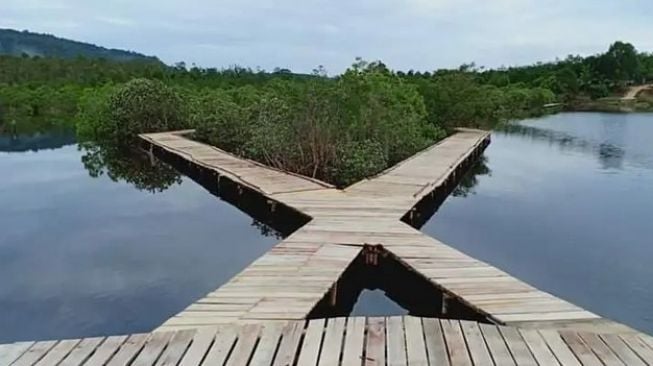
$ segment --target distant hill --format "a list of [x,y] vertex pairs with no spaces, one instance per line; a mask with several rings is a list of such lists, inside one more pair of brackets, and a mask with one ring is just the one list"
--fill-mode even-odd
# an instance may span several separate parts
[[5,55],[20,56],[24,54],[31,56],[66,58],[73,58],[81,56],[88,58],[102,58],[114,61],[131,61],[138,60],[156,62],[160,62],[156,57],[144,55],[136,52],[113,49],[109,49],[91,44],[64,39],[47,34],[42,34],[25,31],[18,31],[10,29],[0,29],[0,55]]

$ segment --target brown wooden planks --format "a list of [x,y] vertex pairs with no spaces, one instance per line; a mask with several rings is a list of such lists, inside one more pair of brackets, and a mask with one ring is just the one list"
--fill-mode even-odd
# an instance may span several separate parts
[[368,319],[368,325],[366,343],[366,353],[364,366],[383,366],[386,364],[385,351],[386,336],[385,331],[385,318],[373,317]]
[[305,333],[297,364],[297,366],[313,366],[317,365],[320,353],[325,323],[325,319],[316,319],[308,321]]
[[603,365],[603,364],[587,345],[586,345],[578,334],[573,332],[562,332],[561,335],[562,338],[566,344],[572,351],[575,355],[581,362],[584,366],[599,366]]
[[517,365],[532,366],[538,366],[528,346],[522,337],[517,328],[509,327],[498,327]]
[[552,365],[554,366],[559,364],[555,356],[546,344],[546,343],[537,330],[533,329],[521,329],[520,332],[523,338],[537,362],[541,365]]
[[72,350],[69,354],[58,366],[78,366],[85,362],[90,356],[100,345],[105,339],[101,337],[97,337],[93,338],[87,338],[80,341]]
[[32,366],[47,354],[57,343],[56,341],[42,341],[35,343],[25,352],[16,360],[10,365],[14,366]]
[[516,365],[507,345],[497,326],[488,324],[480,324],[479,326],[483,335],[489,350],[496,365],[505,365],[507,366]]
[[342,317],[337,318],[332,318],[328,319],[320,358],[318,365],[320,366],[335,365],[339,363],[342,350],[342,346],[344,337],[345,324],[347,319]]
[[9,358],[16,361],[13,365],[46,366],[133,366],[225,366],[252,365],[256,366],[381,365],[433,366],[440,365],[549,365],[556,366],[601,365],[636,366],[653,365],[653,351],[648,336],[641,334],[599,334],[586,332],[526,329],[479,323],[473,321],[394,316],[385,318],[338,318],[288,322],[285,326],[279,323],[228,325],[218,327],[113,337],[0,345],[0,355],[6,366]]
[[237,338],[237,328],[230,326],[221,329],[216,333],[214,342],[206,355],[206,357],[202,365],[223,365],[227,359]]
[[450,361],[452,366],[465,365],[473,365],[472,361],[468,352],[467,351],[467,347],[459,321],[444,319],[440,321],[448,350]]
[[195,330],[181,330],[173,334],[163,353],[155,365],[159,366],[177,366],[180,361],[186,352],[196,332]]
[[287,366],[291,364],[295,358],[297,350],[305,325],[305,321],[294,321],[287,324],[282,331],[278,352],[274,361],[273,366]]
[[410,366],[428,366],[428,359],[423,328],[421,319],[416,317],[408,316],[404,318],[404,323],[406,343],[407,364]]
[[249,366],[270,366],[274,360],[274,356],[277,350],[282,332],[282,326],[279,324],[266,324],[263,328],[259,343],[251,360]]
[[100,346],[99,346],[85,363],[84,366],[101,366],[107,364],[108,360],[112,358],[128,338],[127,336],[112,336],[105,339]]
[[425,339],[425,344],[427,348],[428,358],[430,366],[449,366],[450,364],[447,349],[439,319],[429,318],[422,319]]
[[198,366],[204,358],[213,342],[217,331],[217,329],[210,327],[205,327],[194,332],[192,342],[180,362],[179,366]]
[[345,338],[343,349],[342,365],[362,365],[363,361],[364,348],[366,321],[366,319],[362,317],[357,317],[353,318],[349,318],[347,322]]
[[36,366],[55,366],[59,364],[74,348],[81,340],[61,340],[56,346],[49,350],[47,354],[36,363]]
[[0,345],[0,366],[8,366],[18,358],[32,346],[35,342],[19,342],[11,344]]
[[240,329],[237,342],[226,365],[229,366],[233,366],[246,365],[254,352],[254,349],[257,343],[259,335],[262,329],[262,325],[252,324],[247,324]]

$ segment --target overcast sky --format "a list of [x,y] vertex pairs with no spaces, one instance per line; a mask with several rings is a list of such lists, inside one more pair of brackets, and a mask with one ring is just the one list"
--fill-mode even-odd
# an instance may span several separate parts
[[394,69],[430,70],[472,62],[491,67],[529,63],[563,57],[570,53],[586,55],[604,51],[613,40],[631,41],[639,50],[653,51],[653,0],[328,0],[230,0],[0,0],[0,28],[28,29],[114,48],[128,49],[157,56],[167,63],[182,61],[208,67],[227,67],[234,64],[271,69],[277,66],[290,68],[295,71],[306,72],[321,64],[331,73],[341,72],[358,56],[371,60],[381,60]]

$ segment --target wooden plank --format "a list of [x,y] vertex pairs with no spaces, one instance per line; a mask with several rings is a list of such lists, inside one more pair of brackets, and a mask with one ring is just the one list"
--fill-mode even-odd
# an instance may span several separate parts
[[539,333],[534,329],[520,329],[519,331],[534,357],[539,365],[559,365],[559,364],[555,356],[548,347],[546,343]]
[[95,337],[93,338],[87,338],[80,341],[73,349],[70,353],[58,366],[78,366],[85,362],[96,349],[106,339],[102,337]]
[[627,346],[621,338],[614,334],[604,334],[600,336],[602,339],[624,364],[630,366],[647,366],[640,357]]
[[156,332],[151,335],[144,346],[131,365],[132,366],[150,366],[155,364],[155,363],[161,355],[164,349],[174,334],[173,332]]
[[459,321],[443,319],[440,322],[448,349],[448,353],[450,360],[451,366],[466,365],[473,365],[469,355],[465,341]]
[[180,362],[179,366],[199,366],[201,362],[204,358],[213,342],[218,329],[211,327],[201,328],[196,331],[193,336],[192,342],[186,353],[184,355]]
[[592,334],[584,332],[579,332],[578,335],[584,342],[594,353],[601,361],[604,365],[611,366],[623,366],[624,364],[619,359],[611,350],[596,334]]
[[561,337],[584,366],[602,366],[603,364],[586,344],[582,340],[577,333],[564,331],[560,333]]
[[180,361],[186,352],[197,330],[182,330],[174,333],[165,350],[155,365],[159,366],[176,366]]
[[100,345],[86,362],[83,366],[104,366],[109,361],[128,338],[127,336],[110,336],[104,340],[101,345]]
[[57,343],[57,341],[41,341],[34,344],[26,351],[16,360],[10,365],[15,366],[31,366],[35,364],[49,352]]
[[365,366],[385,366],[386,362],[385,353],[385,319],[380,317],[370,317],[368,320],[368,325],[366,343],[365,347],[366,351]]
[[365,336],[365,327],[366,319],[363,317],[357,317],[353,318],[349,318],[347,322],[342,362],[343,365],[361,365],[363,361],[363,357]]
[[439,320],[432,318],[425,318],[422,319],[425,338],[425,344],[427,349],[429,364],[431,366],[449,366],[450,364],[447,349]]
[[538,366],[526,343],[523,339],[517,328],[509,327],[497,327],[503,336],[506,343],[517,365],[532,366]]
[[470,321],[460,321],[461,326],[466,343],[473,362],[475,366],[490,366],[494,365],[483,336],[478,325],[478,323]]
[[405,335],[402,317],[395,316],[386,318],[386,344],[387,360],[388,366],[394,366],[407,365],[406,344]]
[[0,345],[0,366],[8,366],[30,348],[35,342],[18,342],[10,344]]
[[407,362],[409,366],[428,366],[428,359],[424,336],[424,332],[421,319],[417,317],[408,316],[404,318],[404,322],[406,342],[406,346]]
[[649,365],[653,365],[653,348],[649,347],[646,343],[641,340],[641,338],[636,335],[632,334],[624,334],[619,336],[628,346],[631,349],[642,359]]
[[294,361],[297,349],[298,346],[305,327],[305,321],[294,321],[289,323],[282,329],[281,340],[279,345],[279,349],[274,361],[273,366],[286,366],[291,365]]
[[309,321],[304,335],[304,339],[302,345],[299,355],[297,366],[316,366],[318,361],[321,347],[326,319],[314,319]]
[[246,365],[253,354],[260,333],[262,329],[262,325],[252,324],[247,324],[240,329],[236,345],[227,363],[227,366],[235,366]]
[[223,365],[227,359],[237,338],[237,331],[234,327],[228,326],[223,327],[216,333],[214,341],[206,356],[206,357],[202,365],[212,366],[215,365]]
[[653,337],[644,334],[640,334],[640,338],[650,347],[653,348]]
[[282,326],[279,324],[268,324],[264,326],[259,342],[259,343],[251,360],[248,366],[270,366],[272,363],[279,344],[282,330]]
[[581,366],[580,362],[565,342],[561,338],[559,333],[554,330],[541,330],[539,332],[542,337],[545,341],[548,346],[562,365],[577,366]]
[[498,365],[505,366],[516,365],[506,343],[497,326],[488,324],[479,324],[481,331],[495,364]]
[[62,340],[54,347],[40,360],[36,364],[36,366],[55,366],[61,362],[74,348],[80,341],[79,339],[74,339],[72,340]]
[[326,331],[324,337],[324,341],[318,365],[321,366],[332,365],[336,365],[339,363],[341,355],[344,336],[346,318],[341,317],[337,318],[329,318],[327,321]]
[[148,339],[150,335],[146,334],[137,334],[129,336],[129,337],[120,348],[116,354],[112,357],[107,366],[125,366],[130,364],[136,356],[141,350]]

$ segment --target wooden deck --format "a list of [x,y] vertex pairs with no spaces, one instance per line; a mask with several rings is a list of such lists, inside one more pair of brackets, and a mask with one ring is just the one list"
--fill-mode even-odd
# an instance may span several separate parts
[[201,366],[243,365],[273,366],[390,365],[394,366],[479,365],[575,365],[653,365],[653,338],[636,334],[621,335],[568,331],[521,329],[474,322],[431,318],[405,317],[371,318],[353,317],[293,321],[283,324],[266,323],[243,325],[230,325],[166,332],[55,341],[28,342],[0,345],[0,366]]
[[419,231],[399,220],[412,212],[422,200],[427,199],[464,172],[464,168],[480,155],[489,142],[489,132],[465,129],[378,175],[341,190],[319,181],[296,175],[290,175],[189,139],[178,133],[162,133],[142,135],[142,139],[155,148],[161,149],[217,173],[220,179],[227,179],[253,190],[276,204],[285,205],[311,217],[311,221],[282,241],[228,282],[165,322],[159,330],[172,330],[232,323],[250,323],[304,319],[336,284],[348,266],[358,257],[366,245],[381,246],[385,254],[394,258],[408,269],[417,273],[446,295],[466,305],[494,323],[543,328],[573,328],[593,331],[632,332],[630,328],[608,320],[528,284],[495,267],[469,256]]

